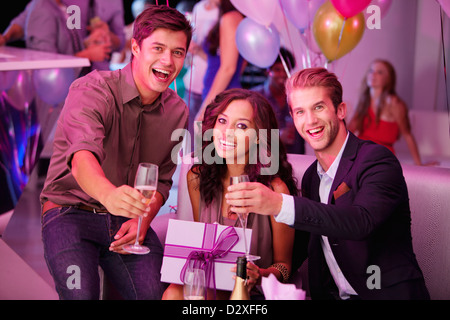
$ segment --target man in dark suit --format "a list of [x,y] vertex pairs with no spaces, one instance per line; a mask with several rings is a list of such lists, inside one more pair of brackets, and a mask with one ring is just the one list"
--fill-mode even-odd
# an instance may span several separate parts
[[274,215],[277,221],[311,234],[308,249],[309,283],[312,299],[429,299],[423,276],[414,254],[411,240],[409,199],[407,188],[399,162],[389,150],[372,142],[360,140],[347,130],[345,125],[346,105],[342,101],[342,87],[335,75],[322,68],[304,69],[293,75],[286,84],[288,99],[296,129],[314,150],[317,160],[307,169],[302,180],[302,197],[294,197],[276,193],[259,183],[246,183],[230,186],[228,190],[227,201],[237,213],[255,212],[261,214]]

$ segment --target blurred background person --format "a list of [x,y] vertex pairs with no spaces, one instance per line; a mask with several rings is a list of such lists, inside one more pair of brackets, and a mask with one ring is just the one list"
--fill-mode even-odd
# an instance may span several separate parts
[[215,97],[219,93],[227,89],[241,87],[240,78],[244,66],[244,60],[238,50],[235,39],[237,27],[244,17],[233,5],[230,0],[220,0],[220,9],[219,20],[209,32],[206,39],[203,44],[203,48],[207,56],[207,69],[204,78],[204,86],[202,95],[203,103],[195,119],[197,121],[202,121],[206,107]]
[[[259,181],[277,192],[298,195],[296,180],[293,176],[292,166],[287,160],[287,155],[282,145],[279,146],[279,155],[271,160],[279,164],[276,174],[264,174],[264,168],[269,164],[263,164],[259,156],[255,158],[256,162],[251,161],[254,150],[259,149],[259,154],[267,154],[273,150],[277,142],[269,138],[265,141],[260,135],[261,130],[271,131],[279,128],[272,108],[269,103],[261,94],[248,90],[235,88],[223,92],[217,95],[214,101],[206,108],[202,129],[203,136],[207,131],[214,129],[213,145],[214,149],[211,153],[222,160],[209,163],[205,162],[194,164],[187,174],[187,184],[193,212],[194,221],[206,223],[216,223],[227,226],[242,227],[240,219],[225,202],[225,197],[230,181],[230,177],[245,174],[249,176],[250,181]],[[261,298],[262,294],[255,285],[260,283],[262,277],[272,274],[281,282],[288,282],[291,270],[291,262],[295,231],[272,218],[250,213],[248,217],[247,227],[252,230],[250,253],[262,257],[256,261],[247,263],[248,288],[252,297],[256,299]],[[170,284],[162,299],[183,299],[183,286],[175,284]],[[217,290],[217,300],[229,299],[230,292]],[[202,147],[202,151],[210,147],[211,142],[204,140]],[[212,292],[208,292],[208,297],[213,296]],[[231,149],[229,143],[234,145]],[[236,133],[230,134],[230,130]]]
[[132,38],[134,21],[139,14],[147,8],[152,5],[156,5],[156,0],[133,0],[130,7],[131,16],[126,23],[127,23],[124,27],[124,35],[125,39],[123,48],[119,51],[113,52],[111,56],[110,69],[113,70],[121,69],[131,61],[131,40]]
[[[88,58],[91,62],[91,67],[84,70],[83,74],[94,69],[109,70],[109,61],[111,52],[122,50],[125,41],[124,30],[124,14],[122,0],[32,0],[27,5],[24,11],[12,20],[0,39],[1,45],[21,39],[25,40],[27,48],[44,51],[78,56]],[[67,27],[67,22],[74,22],[79,18],[80,27],[71,29]],[[80,11],[66,11],[72,5],[76,5]]]
[[[391,63],[385,60],[377,59],[371,63],[370,67],[363,81],[360,97],[354,114],[348,125],[348,129],[364,140],[370,140],[386,147],[395,154],[394,143],[403,135],[409,150],[416,165],[423,165],[415,139],[411,131],[411,127],[408,115],[408,109],[405,103],[396,93],[396,73],[394,68]],[[426,165],[436,165],[434,161]]]
[[194,5],[191,16],[191,23],[194,28],[193,40],[191,42],[189,50],[189,54],[186,60],[187,71],[183,78],[184,84],[186,90],[184,98],[190,110],[188,128],[191,134],[192,142],[194,133],[193,126],[195,117],[199,110],[202,104],[203,79],[207,68],[207,55],[202,48],[202,44],[207,37],[208,33],[217,22],[219,18],[219,10],[220,0],[201,0]]
[[[287,103],[287,98],[285,90],[285,83],[288,77],[288,76],[279,55],[278,57],[272,66],[266,71],[267,77],[266,81],[264,83],[253,88],[251,90],[261,93],[270,103],[277,118],[280,130],[280,138],[284,145],[288,153],[304,154],[305,150],[304,141],[298,133],[293,123],[290,113],[290,109]],[[292,70],[296,64],[295,59],[291,52],[284,48],[280,48],[280,52],[289,70]]]

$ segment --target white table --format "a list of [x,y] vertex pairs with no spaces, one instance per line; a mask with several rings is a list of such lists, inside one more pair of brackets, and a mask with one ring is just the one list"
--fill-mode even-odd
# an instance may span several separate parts
[[54,68],[69,68],[90,66],[90,61],[86,58],[81,58],[73,56],[40,51],[6,46],[0,46],[0,71],[23,70]]

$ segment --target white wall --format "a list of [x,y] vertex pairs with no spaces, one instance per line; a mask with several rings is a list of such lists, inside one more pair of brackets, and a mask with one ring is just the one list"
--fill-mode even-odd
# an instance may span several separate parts
[[[442,47],[440,11],[440,7],[437,1],[425,1],[423,0],[418,2],[416,37],[414,72],[413,97],[414,99],[412,107],[414,110],[441,111],[446,110],[445,92],[441,86],[445,83],[443,70],[444,66],[442,56]],[[444,43],[447,48],[450,46],[449,39],[448,18],[444,12]]]
[[362,39],[358,45],[351,52],[340,59],[332,63],[331,68],[339,77],[344,88],[344,99],[350,107],[350,111],[354,110],[358,97],[362,81],[371,61],[377,58],[385,59],[391,62],[395,67],[397,74],[397,92],[408,105],[411,109],[413,98],[414,69],[415,33],[417,5],[418,1],[414,0],[393,0],[390,8],[385,17],[381,21],[381,29],[371,29],[366,28]]

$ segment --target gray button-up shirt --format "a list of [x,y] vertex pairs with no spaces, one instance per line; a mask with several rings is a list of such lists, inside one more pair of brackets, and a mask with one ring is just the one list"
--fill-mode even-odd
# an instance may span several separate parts
[[107,178],[116,186],[125,184],[133,186],[137,167],[140,162],[150,162],[159,165],[159,177],[158,190],[166,201],[172,184],[172,176],[176,168],[171,157],[172,150],[180,145],[179,141],[171,141],[172,132],[176,129],[187,127],[188,108],[182,99],[171,89],[164,91],[152,105],[142,105],[139,94],[134,82],[130,64],[120,70],[112,71],[94,71],[87,75],[74,81],[71,87],[57,123],[53,148],[53,153],[41,198],[41,203],[49,200],[57,204],[72,205],[84,204],[99,209],[103,208],[100,203],[85,193],[80,187],[71,173],[71,161],[75,152],[82,150],[88,150],[96,156]]

